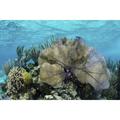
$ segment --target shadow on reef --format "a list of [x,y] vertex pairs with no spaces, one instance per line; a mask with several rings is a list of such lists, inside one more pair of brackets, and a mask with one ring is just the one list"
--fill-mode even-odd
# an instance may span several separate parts
[[[7,63],[3,66],[5,73],[7,76],[7,80],[5,84],[1,85],[1,91],[3,91],[1,99],[15,99],[38,100],[83,100],[106,99],[120,99],[118,96],[120,96],[120,83],[118,79],[120,78],[119,73],[120,71],[120,64],[117,64],[117,71],[116,69],[116,65],[113,65],[110,60],[106,62],[103,56],[100,56],[93,48],[86,45],[81,37],[77,37],[73,40],[68,40],[67,38],[63,38],[59,40],[53,39],[50,41],[43,44],[41,43],[38,47],[34,47],[26,49],[22,46],[17,47],[16,51],[17,55],[16,59]],[[111,80],[109,81],[110,76],[109,69],[112,75]],[[109,87],[109,82],[111,83]],[[115,76],[119,76],[119,78],[117,77]]]

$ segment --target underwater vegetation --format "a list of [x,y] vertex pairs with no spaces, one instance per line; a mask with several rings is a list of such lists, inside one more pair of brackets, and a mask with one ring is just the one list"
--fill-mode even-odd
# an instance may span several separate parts
[[74,39],[63,38],[59,39],[53,39],[44,43],[40,43],[39,47],[24,48],[24,46],[18,46],[16,50],[17,56],[15,59],[10,61],[3,65],[4,70],[7,77],[6,83],[0,85],[0,90],[3,91],[1,99],[22,99],[31,100],[29,99],[42,100],[83,100],[106,99],[120,99],[120,62],[116,62],[109,60],[106,61],[103,56],[102,56],[93,48],[85,44],[84,40],[80,37],[77,37]]
[[103,91],[102,93],[102,97],[106,98],[104,99],[113,100],[120,100],[120,61],[113,61],[109,59],[107,61],[107,65],[111,73],[110,84],[110,85],[109,89]]
[[4,71],[7,76],[8,74],[9,73],[11,68],[14,67],[14,62],[10,60],[5,64],[3,65]]

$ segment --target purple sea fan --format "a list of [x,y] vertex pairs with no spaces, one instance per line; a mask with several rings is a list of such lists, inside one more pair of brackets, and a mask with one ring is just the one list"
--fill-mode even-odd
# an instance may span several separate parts
[[[54,88],[57,84],[57,80],[59,85],[60,81],[62,83],[66,77],[66,70],[67,70],[79,80],[82,84],[86,84],[88,83],[92,86],[93,86],[95,90],[99,90],[107,89],[109,86],[109,80],[110,76],[109,71],[107,68],[106,63],[104,59],[104,57],[97,53],[96,52],[93,48],[89,47],[83,42],[81,40],[83,39],[78,39],[74,41],[70,41],[66,39],[62,39],[62,40],[55,44],[51,47],[44,50],[42,52],[39,58],[39,65],[41,66],[40,73],[40,80],[47,83],[48,84],[52,85]],[[54,68],[51,72],[51,68],[52,66],[52,69],[54,64]],[[59,70],[56,71],[56,68],[59,68]],[[56,79],[54,78],[58,78],[59,80],[59,81]],[[49,67],[46,66],[48,63]],[[55,67],[56,65],[60,67]],[[44,69],[44,73],[43,71]],[[54,74],[53,72],[54,70]]]
[[78,69],[75,69],[76,76],[80,79],[82,83],[88,83],[92,85],[95,89],[95,90],[100,91],[98,90],[108,89],[110,85],[109,81],[110,77],[110,73],[108,68],[107,67],[104,57],[99,54],[94,50],[96,49],[90,48],[89,51],[89,55],[87,59],[87,61],[84,67],[83,68],[83,72],[81,67],[81,71],[80,69],[79,71],[79,66],[75,67],[78,68]]

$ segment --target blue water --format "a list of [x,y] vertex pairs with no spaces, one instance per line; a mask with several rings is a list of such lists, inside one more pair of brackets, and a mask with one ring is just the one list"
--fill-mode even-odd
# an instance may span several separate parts
[[59,20],[52,21],[48,20],[42,20],[44,21],[38,20],[31,20],[33,21],[27,20],[28,21],[20,20],[21,21],[15,20],[1,20],[0,23],[0,69],[2,69],[2,65],[7,61],[10,59],[14,59],[16,55],[15,51],[17,46],[19,45],[23,45],[27,47],[32,45],[36,45],[41,42],[45,42],[43,41],[48,40],[53,36],[58,37],[62,37],[75,38],[75,36],[80,36],[85,39],[86,43],[91,46],[95,48],[102,54],[107,58],[110,58],[116,60],[120,58],[120,21],[112,21],[108,20],[104,21],[100,20],[100,21],[95,20],[91,21],[87,20],[88,21],[80,20],[70,20],[72,21],[66,20],[61,21]]

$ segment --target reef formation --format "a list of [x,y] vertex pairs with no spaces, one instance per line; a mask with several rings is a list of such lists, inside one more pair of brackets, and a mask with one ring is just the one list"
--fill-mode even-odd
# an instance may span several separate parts
[[96,52],[96,50],[89,46],[85,44],[84,40],[80,37],[76,37],[76,38],[72,40],[65,38],[60,39],[52,40],[43,44],[40,44],[39,47],[34,47],[27,49],[26,50],[23,46],[21,47],[17,47],[17,58],[13,61],[5,64],[4,67],[5,72],[7,76],[7,79],[5,85],[1,88],[4,89],[4,97],[10,99],[23,99],[30,100],[28,99],[43,100],[70,100],[93,99],[105,99],[105,92],[103,95],[103,91],[107,90],[110,88],[110,84],[111,74],[109,70],[106,62],[103,56]]

